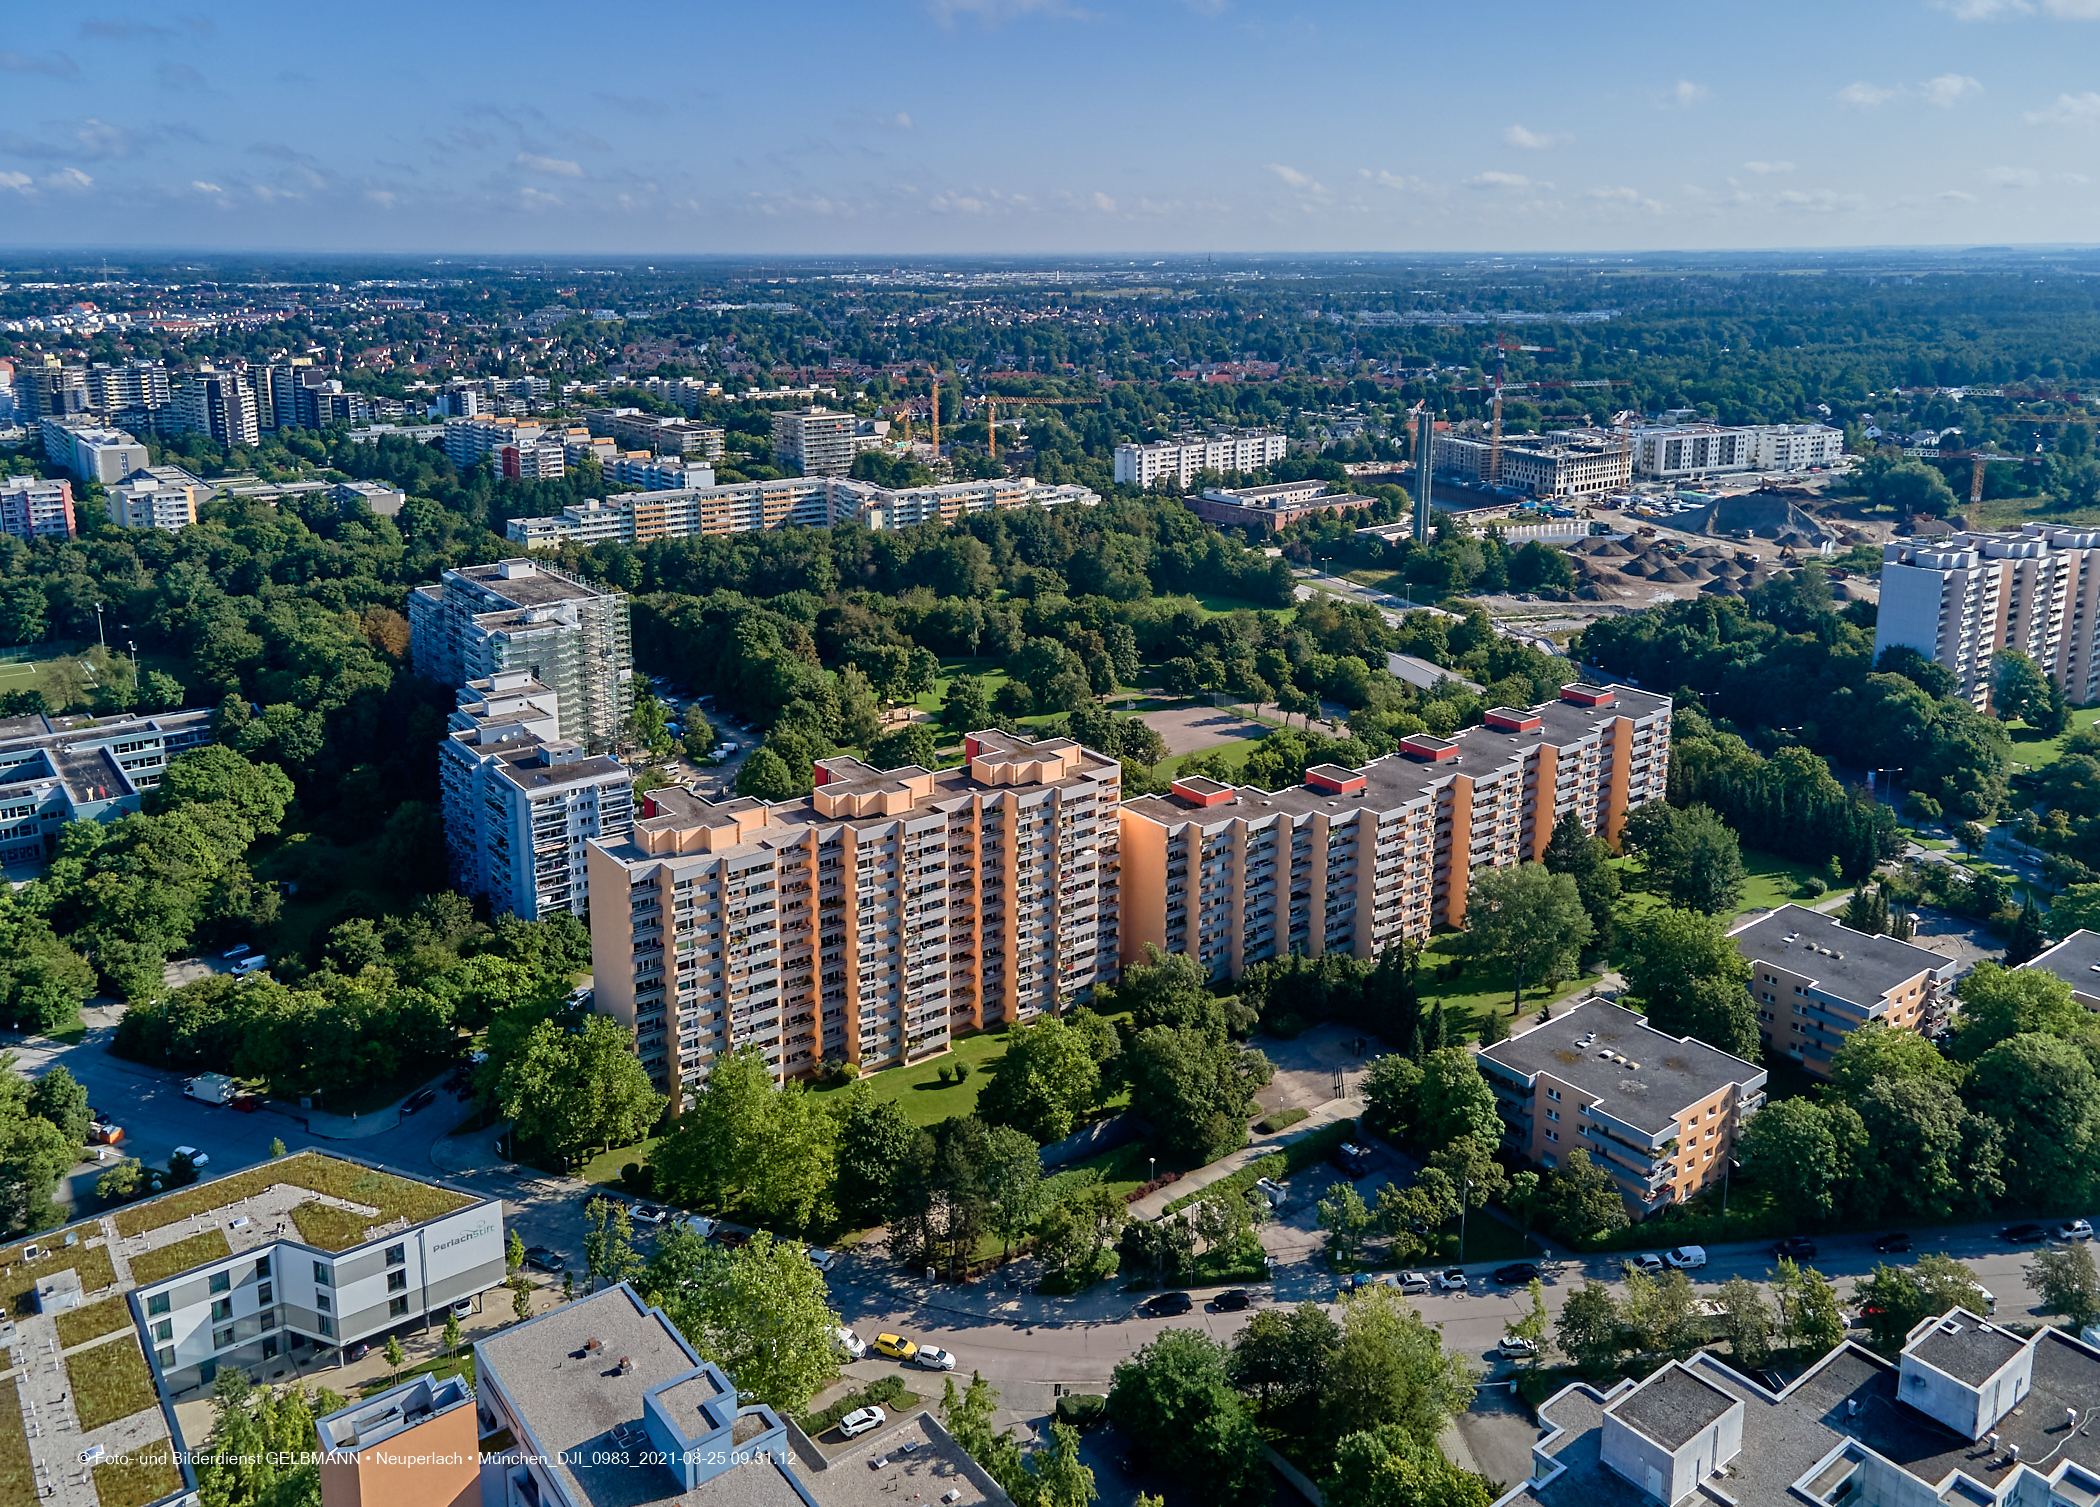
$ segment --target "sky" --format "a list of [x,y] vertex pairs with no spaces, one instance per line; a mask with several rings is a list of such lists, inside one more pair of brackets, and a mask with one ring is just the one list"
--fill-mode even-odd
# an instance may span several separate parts
[[1578,251],[2100,242],[2100,0],[1875,0],[1449,4],[1201,0],[802,0],[793,4],[636,0],[601,8],[518,0],[502,7],[177,0],[131,10],[59,2],[12,6],[0,57],[0,246],[337,252],[951,255],[1116,252]]

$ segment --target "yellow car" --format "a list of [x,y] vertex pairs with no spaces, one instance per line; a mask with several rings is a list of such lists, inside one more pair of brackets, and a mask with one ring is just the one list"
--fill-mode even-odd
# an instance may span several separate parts
[[915,1343],[898,1335],[885,1333],[876,1335],[872,1346],[879,1354],[904,1361],[911,1361],[919,1351]]

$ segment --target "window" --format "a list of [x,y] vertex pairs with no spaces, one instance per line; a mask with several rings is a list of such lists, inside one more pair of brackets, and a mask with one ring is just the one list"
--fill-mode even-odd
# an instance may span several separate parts
[[1560,1118],[1558,1110],[1548,1109],[1546,1112],[1546,1116],[1549,1121],[1557,1122]]
[[391,1292],[404,1292],[407,1287],[407,1279],[405,1270],[388,1273],[387,1290]]
[[409,1305],[406,1297],[392,1299],[389,1305],[389,1317],[400,1317],[407,1314]]
[[332,1319],[324,1316],[318,1319],[319,1333],[325,1337],[333,1337],[335,1333]]
[[232,1325],[221,1327],[213,1330],[213,1348],[220,1350],[232,1347],[235,1342],[235,1330]]
[[262,1355],[264,1359],[274,1358],[279,1352],[279,1342],[277,1336],[273,1335],[263,1339]]
[[314,1282],[320,1286],[332,1285],[332,1277],[331,1270],[328,1265],[322,1262],[316,1261],[313,1265]]
[[226,1271],[212,1273],[209,1279],[209,1291],[214,1294],[229,1292],[231,1284],[231,1273]]
[[213,1322],[222,1322],[232,1319],[232,1305],[229,1297],[213,1301],[211,1308],[211,1317]]
[[163,1373],[173,1368],[175,1364],[175,1353],[172,1347],[161,1347],[156,1352],[156,1360]]
[[1546,1131],[1546,1138],[1552,1142],[1557,1142],[1558,1138],[1557,1131],[1550,1129]]
[[319,1311],[325,1313],[331,1310],[331,1301],[329,1295],[325,1293],[318,1293],[316,1297],[316,1306]]
[[266,1282],[260,1285],[258,1293],[258,1304],[264,1307],[270,1306],[274,1301],[273,1284]]
[[265,1256],[258,1259],[255,1265],[255,1275],[260,1278],[268,1278],[272,1275],[271,1268],[271,1257]]
[[1549,1088],[1547,1091],[1547,1098],[1551,1101],[1556,1102],[1560,1102],[1561,1098],[1560,1090]]
[[388,1267],[402,1265],[405,1261],[405,1244],[397,1244],[387,1248],[385,1254],[385,1262]]
[[158,1342],[167,1342],[172,1340],[172,1319],[165,1319],[157,1322],[153,1327],[153,1338]]
[[147,1306],[149,1315],[158,1315],[170,1312],[171,1304],[171,1297],[168,1292],[154,1293],[149,1297]]

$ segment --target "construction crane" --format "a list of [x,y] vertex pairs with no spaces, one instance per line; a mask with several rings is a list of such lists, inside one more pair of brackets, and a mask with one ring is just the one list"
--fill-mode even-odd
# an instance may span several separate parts
[[1970,449],[1941,453],[1935,458],[1941,460],[1969,460],[1973,463],[1969,503],[1972,508],[1981,502],[1987,465],[1994,463],[2043,464],[2042,459],[2034,456],[2011,455]]
[[1544,380],[1505,384],[1500,378],[1498,365],[1498,376],[1492,388],[1492,414],[1488,477],[1490,484],[1499,484],[1501,476],[1502,400],[1505,392],[1522,392],[1531,390],[1605,388],[1615,385],[1629,385],[1629,379]]
[[1016,397],[986,394],[981,399],[986,408],[988,453],[991,459],[996,459],[996,406],[1002,402],[1011,405],[1037,404],[1051,406],[1091,406],[1106,400],[1100,397],[1071,398]]

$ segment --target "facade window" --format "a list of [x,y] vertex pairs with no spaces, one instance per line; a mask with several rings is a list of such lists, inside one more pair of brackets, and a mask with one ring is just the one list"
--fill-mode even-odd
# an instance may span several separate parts
[[320,1334],[325,1337],[333,1337],[335,1333],[333,1322],[330,1318],[324,1316],[319,1318],[317,1326]]
[[400,1317],[406,1315],[408,1311],[408,1299],[404,1297],[392,1299],[389,1305],[389,1317]]
[[171,1304],[171,1295],[166,1292],[151,1294],[148,1300],[147,1309],[149,1315],[158,1315],[170,1312]]
[[316,1294],[316,1306],[319,1311],[325,1313],[331,1310],[331,1301],[329,1296],[326,1292]]
[[219,1350],[230,1348],[235,1344],[235,1330],[232,1325],[221,1327],[213,1330],[213,1348]]
[[175,1366],[175,1350],[171,1347],[163,1347],[156,1350],[156,1361],[164,1374]]
[[388,1267],[402,1265],[405,1261],[405,1244],[397,1244],[387,1248],[385,1254],[385,1262]]
[[1560,1090],[1549,1088],[1547,1091],[1547,1098],[1555,1103],[1560,1102],[1561,1098]]
[[270,1306],[274,1301],[273,1287],[271,1283],[266,1282],[260,1285],[258,1293],[258,1304],[264,1307]]
[[232,1306],[230,1298],[222,1298],[214,1301],[211,1306],[211,1317],[214,1322],[220,1322],[232,1319]]
[[211,1274],[209,1281],[209,1291],[214,1294],[223,1293],[230,1291],[231,1281],[231,1272],[221,1271]]
[[1546,1138],[1552,1142],[1557,1142],[1558,1138],[1557,1131],[1550,1129],[1546,1131]]
[[277,1336],[273,1335],[264,1339],[262,1349],[262,1355],[264,1359],[274,1358],[279,1352],[279,1341]]
[[317,1261],[313,1263],[314,1282],[319,1286],[325,1286],[332,1285],[332,1275],[330,1267],[325,1263]]
[[172,1340],[172,1319],[165,1319],[157,1322],[153,1327],[153,1338],[158,1342],[167,1342]]
[[1547,1109],[1546,1116],[1549,1121],[1557,1122],[1560,1118],[1558,1110]]
[[404,1292],[407,1287],[407,1279],[405,1271],[397,1271],[388,1274],[387,1287],[388,1292]]
[[254,1274],[260,1278],[267,1278],[272,1275],[270,1257],[264,1256],[256,1261]]

